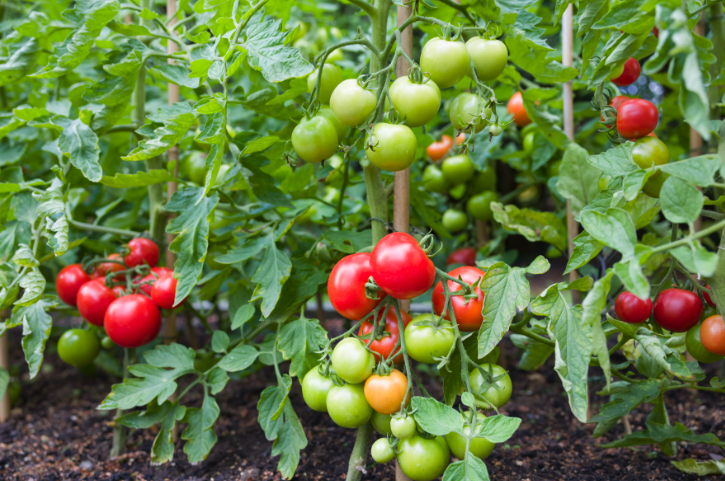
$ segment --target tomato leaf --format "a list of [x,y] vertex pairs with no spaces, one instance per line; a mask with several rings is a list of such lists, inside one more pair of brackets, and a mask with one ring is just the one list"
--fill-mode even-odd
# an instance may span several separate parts
[[[152,138],[142,140],[136,148],[127,155],[122,157],[123,160],[134,161],[146,160],[157,156],[167,151],[181,140],[185,135],[196,119],[192,106],[184,102],[180,102],[171,106],[159,108],[156,120],[162,120],[163,126],[154,129]],[[151,126],[147,123],[143,128]]]
[[725,474],[725,462],[713,460],[704,461],[700,462],[692,458],[679,461],[673,460],[671,462],[679,471],[689,474],[694,474],[698,476],[703,476],[721,474]]
[[79,119],[72,120],[64,117],[57,116],[52,119],[53,124],[58,126],[63,129],[58,139],[57,144],[59,150],[65,155],[69,157],[73,166],[80,170],[87,179],[93,182],[98,182],[102,177],[102,170],[99,163],[100,149],[98,145],[98,138],[95,132],[79,118]]
[[722,161],[718,155],[704,155],[702,156],[694,157],[660,166],[660,170],[685,181],[692,183],[701,187],[706,187],[712,184],[715,175],[722,166]]
[[601,174],[601,170],[593,166],[586,161],[588,155],[587,151],[574,142],[569,144],[564,153],[559,175],[559,179],[556,185],[557,191],[565,198],[571,200],[571,210],[576,214],[593,199],[599,194],[598,185],[598,180]]
[[306,319],[303,314],[302,316],[286,324],[280,331],[278,345],[280,351],[286,360],[291,360],[289,371],[290,376],[295,376],[301,379],[313,367],[319,363],[320,355],[318,351],[327,343],[327,332],[316,319]]
[[26,307],[32,305],[39,301],[45,291],[46,283],[44,276],[42,275],[37,267],[33,267],[23,276],[19,283],[19,286],[24,289],[23,296],[13,304],[13,305]]
[[662,186],[660,194],[660,201],[662,208],[662,212],[667,219],[673,223],[692,223],[698,218],[702,209],[704,200],[704,196],[695,186],[676,177],[669,177]]
[[[22,345],[29,371],[29,376],[32,380],[37,374],[43,361],[43,355],[45,346],[50,334],[53,321],[51,317],[46,311],[46,303],[43,299],[29,305],[21,304],[13,309],[10,328],[14,325],[22,325],[23,329],[23,336]],[[36,273],[42,278],[40,272]],[[43,278],[43,285],[46,283]],[[37,271],[36,267],[33,271]]]
[[475,438],[483,438],[493,443],[502,443],[508,440],[515,432],[521,424],[521,418],[511,417],[500,415],[494,415],[486,418],[481,423],[476,426]]
[[634,225],[630,217],[623,209],[609,208],[605,214],[591,210],[583,212],[580,217],[582,225],[592,237],[620,252],[625,256],[633,256],[637,242],[637,237]]
[[587,157],[587,161],[593,166],[597,168],[607,175],[614,176],[622,176],[640,169],[638,165],[633,162],[631,153],[634,144],[630,142],[626,142],[596,155],[591,155]]
[[607,338],[602,326],[602,314],[605,310],[607,303],[607,297],[610,291],[611,285],[611,280],[614,274],[612,270],[608,269],[605,275],[598,280],[594,284],[592,289],[582,302],[583,311],[582,314],[582,323],[590,326],[592,338],[592,354],[596,356],[605,378],[606,386],[609,386],[611,377],[611,368]]
[[306,447],[308,443],[304,430],[291,404],[287,403],[284,407],[283,411],[284,417],[284,424],[282,425],[278,435],[273,444],[271,456],[280,456],[277,468],[285,479],[293,479],[300,457],[300,451]]
[[701,435],[694,434],[692,430],[688,430],[684,425],[677,423],[675,425],[646,422],[648,430],[638,431],[633,433],[613,442],[601,445],[603,449],[637,446],[656,443],[664,443],[684,441],[687,442],[714,445],[721,447],[725,447],[725,443],[721,442],[714,434],[708,433]]
[[116,173],[113,177],[109,176],[103,176],[100,181],[101,184],[114,188],[145,187],[151,185],[173,181],[179,181],[167,171],[162,169],[152,169],[147,172],[141,171],[131,174]]
[[471,481],[488,481],[490,480],[486,466],[481,459],[467,452],[464,460],[449,464],[443,476],[443,481],[458,481],[462,480]]
[[602,423],[611,420],[618,420],[639,406],[643,403],[652,401],[659,395],[661,387],[660,382],[655,379],[649,379],[633,384],[626,383],[625,387],[612,394],[608,403],[603,406],[598,414],[587,421],[590,423]]
[[535,370],[546,362],[546,361],[554,352],[554,347],[526,336],[512,333],[510,337],[515,346],[523,350],[523,353],[519,361],[518,368],[522,370],[529,371]]
[[529,209],[521,209],[511,204],[504,206],[500,203],[496,202],[491,202],[491,208],[495,220],[500,223],[508,230],[513,230],[518,232],[532,242],[539,241],[547,242],[563,252],[567,251],[567,246],[566,229],[563,221],[552,212],[541,212]]
[[252,280],[256,285],[251,302],[262,298],[261,309],[262,315],[266,317],[272,312],[278,301],[283,287],[290,276],[292,268],[292,264],[288,257],[276,247],[274,234],[272,231],[264,240],[265,253],[259,266]]
[[259,355],[259,352],[252,346],[244,344],[240,344],[233,349],[221,359],[217,366],[229,372],[234,372],[244,370],[253,364]]
[[574,247],[572,254],[569,258],[564,275],[587,264],[599,254],[603,248],[605,244],[598,240],[591,237],[588,232],[584,231],[578,235],[573,239]]
[[434,399],[421,397],[416,396],[412,398],[411,403],[415,419],[419,426],[425,431],[436,436],[444,436],[452,432],[463,434],[463,419],[458,411],[450,406],[439,402]]
[[181,439],[188,441],[184,446],[184,451],[187,455],[189,463],[193,465],[201,462],[206,459],[213,446],[216,444],[218,438],[213,429],[214,424],[219,415],[220,410],[214,398],[205,393],[201,408],[188,408],[182,421],[188,425],[181,435]]

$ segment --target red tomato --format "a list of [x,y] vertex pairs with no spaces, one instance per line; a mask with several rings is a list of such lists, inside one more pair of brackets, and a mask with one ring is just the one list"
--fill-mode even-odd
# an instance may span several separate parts
[[165,273],[156,280],[151,289],[151,299],[160,307],[166,309],[171,309],[175,307],[174,303],[177,284],[177,279],[174,278],[172,273]]
[[97,279],[86,283],[79,289],[77,297],[77,307],[82,317],[88,322],[97,326],[102,326],[104,322],[104,317],[109,305],[118,298],[117,293],[105,285],[102,279]]
[[659,30],[657,26],[654,26],[653,29],[653,33],[656,38],[659,38]]
[[104,326],[107,334],[118,346],[129,348],[136,348],[149,343],[157,336],[161,326],[161,315],[158,308],[151,299],[139,294],[132,294],[117,299],[111,303],[106,312],[104,320]]
[[[484,300],[484,295],[481,290],[477,285],[474,290],[478,297],[475,299],[466,299],[461,296],[452,296],[451,301],[456,320],[460,330],[468,332],[478,330],[482,324],[483,318],[482,311]],[[479,281],[485,274],[485,272],[475,267],[465,266],[453,270],[448,274],[455,278],[460,278],[464,281],[472,285]],[[432,293],[432,302],[434,311],[438,316],[445,309],[445,297],[442,283],[439,281]],[[448,288],[451,293],[461,290],[461,286],[453,281],[448,281]],[[445,319],[450,320],[450,312],[446,311]]]
[[519,127],[523,127],[531,123],[531,120],[524,106],[523,100],[521,92],[516,91],[509,100],[507,106],[507,111],[513,115],[514,123]]
[[[92,275],[92,279],[103,279],[108,272],[114,272],[121,271],[127,269],[123,265],[113,262],[104,262],[96,265],[95,270]],[[123,262],[123,259],[121,255],[117,253],[113,253],[108,256],[108,259],[113,259],[118,261]],[[124,280],[125,277],[122,273],[121,275],[115,276],[114,279],[120,281]]]
[[[707,292],[703,291],[703,296],[705,300],[711,307],[715,308],[717,307],[715,302],[713,301],[711,297]],[[710,289],[710,286],[708,285],[704,286],[708,289]]]
[[624,137],[628,139],[635,139],[643,137],[654,131],[658,122],[659,114],[656,106],[647,100],[641,99],[630,99],[623,103],[618,109],[617,122],[616,120],[617,131]]
[[466,135],[464,132],[461,132],[456,138],[456,145],[461,145],[464,141],[465,143]]
[[151,295],[152,288],[157,279],[166,274],[173,274],[173,270],[169,269],[165,267],[152,267],[150,273],[143,277],[139,279],[138,276],[134,281],[135,286],[140,284],[140,289],[146,293],[146,294]]
[[613,83],[618,86],[626,86],[630,85],[636,81],[639,77],[641,72],[641,67],[638,61],[635,58],[631,57],[625,62],[623,72],[618,78],[612,79]]
[[470,247],[467,247],[458,249],[450,254],[447,260],[446,265],[447,267],[453,264],[462,264],[468,266],[475,266],[477,251],[477,249]]
[[415,238],[408,234],[399,232],[386,235],[373,249],[370,262],[374,279],[379,287],[386,293],[397,299],[412,299],[426,292],[432,285],[435,279],[435,266],[418,244]]
[[712,353],[721,356],[725,356],[725,324],[722,316],[716,315],[707,318],[700,327],[700,336],[703,346]]
[[453,139],[447,135],[443,135],[440,141],[432,143],[427,147],[426,151],[431,160],[436,161],[440,160],[445,156],[453,145]]
[[148,238],[135,238],[128,243],[128,247],[131,252],[124,257],[125,264],[130,267],[147,264],[151,267],[153,267],[157,265],[160,253],[157,244]]
[[701,299],[693,292],[675,288],[671,288],[665,290],[660,293],[654,303],[654,320],[663,328],[673,332],[685,332],[698,323],[700,319],[703,309],[703,305]]
[[372,311],[382,300],[386,295],[378,291],[378,300],[366,298],[365,285],[373,273],[370,262],[371,254],[367,253],[357,253],[345,257],[336,264],[332,271],[328,280],[328,294],[331,302],[336,311],[344,317],[353,320],[359,320]]
[[[392,306],[387,312],[385,330],[390,334],[378,340],[365,339],[363,340],[375,354],[376,360],[387,359],[393,351],[399,339],[399,326],[395,310]],[[359,332],[360,337],[371,333],[373,329],[373,324],[369,319],[361,325]],[[405,328],[412,319],[409,313],[401,311]],[[394,359],[395,364],[403,360],[402,350]],[[378,323],[382,314],[382,309],[378,315]]]
[[81,264],[72,264],[62,268],[56,279],[55,286],[59,297],[67,304],[73,306],[77,306],[77,295],[82,285],[91,280],[90,276],[83,270]]
[[[620,106],[625,102],[629,100],[630,100],[630,98],[625,96],[615,96],[612,100],[609,105],[613,107],[614,109],[618,111]],[[604,122],[604,117],[600,116],[601,121]],[[606,124],[607,128],[611,126],[611,124]]]
[[641,299],[630,292],[624,290],[617,298],[615,304],[615,310],[619,319],[624,322],[634,324],[645,322],[651,316],[653,305],[652,300],[648,298],[645,300]]

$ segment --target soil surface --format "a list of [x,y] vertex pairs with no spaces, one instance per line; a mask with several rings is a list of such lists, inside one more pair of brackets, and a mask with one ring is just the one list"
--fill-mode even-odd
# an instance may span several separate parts
[[[24,381],[21,402],[13,410],[9,421],[0,425],[0,480],[54,480],[77,479],[108,480],[177,480],[210,481],[235,480],[282,480],[276,469],[277,459],[270,457],[271,447],[258,424],[256,407],[261,391],[275,379],[273,371],[263,370],[241,381],[231,382],[217,397],[221,412],[216,428],[218,442],[205,462],[191,466],[182,451],[183,441],[176,444],[175,462],[160,466],[150,466],[149,453],[155,434],[155,430],[135,431],[130,435],[126,454],[114,460],[108,458],[112,438],[111,413],[95,410],[117,380],[103,373],[88,377],[60,361],[55,354],[47,354],[43,371],[32,382]],[[513,382],[513,397],[501,412],[523,419],[520,428],[506,444],[498,445],[486,462],[492,481],[540,481],[545,480],[616,481],[719,479],[715,477],[701,478],[679,472],[655,445],[632,449],[601,449],[597,444],[615,439],[623,433],[625,427],[620,423],[604,438],[597,440],[590,438],[594,425],[583,425],[572,416],[551,358],[549,364],[534,372],[519,371],[510,361],[508,366]],[[299,385],[296,380],[291,399],[309,440],[307,448],[303,451],[295,480],[330,480],[345,479],[348,458],[355,438],[355,431],[337,427],[326,414],[312,412],[303,402]],[[724,405],[721,396],[711,393],[680,390],[668,394],[667,399],[672,421],[680,422],[697,433],[711,432],[721,438],[725,437]],[[692,457],[702,461],[724,454],[718,447],[680,444],[677,460]],[[394,463],[370,466],[363,480],[394,480]],[[645,406],[631,413],[632,430],[641,429],[650,406]],[[440,379],[419,373],[433,395],[441,396]],[[503,343],[506,359],[517,359],[516,348],[506,338]],[[17,337],[11,339],[12,359],[23,359]],[[596,408],[607,400],[593,393],[593,403]],[[590,388],[592,393],[601,388],[595,381]]]

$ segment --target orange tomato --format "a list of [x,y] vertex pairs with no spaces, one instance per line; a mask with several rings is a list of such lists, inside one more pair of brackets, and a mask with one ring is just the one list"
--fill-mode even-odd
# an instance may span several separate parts
[[431,160],[437,161],[443,158],[448,152],[453,145],[453,139],[447,135],[443,135],[440,141],[433,143],[427,147],[426,151]]
[[383,376],[376,374],[371,375],[365,382],[364,391],[366,399],[372,408],[379,413],[388,415],[399,411],[404,401],[410,401],[404,399],[408,383],[407,377],[400,370],[394,369],[389,375]]
[[466,137],[466,133],[462,132],[456,137],[456,145],[460,145],[461,144],[465,141]]
[[[121,271],[127,269],[123,265],[113,262],[104,262],[98,264],[95,269],[92,275],[92,279],[104,279],[106,274],[109,272],[116,272]],[[123,262],[123,259],[121,255],[117,253],[112,253],[106,258]],[[114,280],[119,281],[123,281],[126,277],[122,274],[115,277]]]
[[706,318],[700,328],[700,337],[703,345],[706,349],[714,354],[721,356],[725,356],[725,323],[722,316],[717,315]]
[[507,106],[507,111],[513,115],[514,123],[519,127],[524,127],[532,122],[524,106],[523,100],[521,92],[515,92],[509,100]]

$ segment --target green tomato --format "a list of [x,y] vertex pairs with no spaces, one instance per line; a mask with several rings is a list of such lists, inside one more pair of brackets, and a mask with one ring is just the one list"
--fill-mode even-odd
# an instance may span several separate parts
[[455,338],[454,331],[449,321],[443,321],[440,326],[424,325],[434,323],[436,319],[430,314],[424,314],[416,317],[409,323],[404,332],[404,337],[406,345],[406,349],[410,357],[419,362],[431,364],[438,363],[435,359],[446,356],[453,345]]
[[448,191],[449,196],[456,200],[460,200],[461,199],[465,196],[466,192],[466,184],[457,184]]
[[381,438],[374,442],[371,448],[371,455],[374,461],[378,463],[387,463],[395,458],[395,454],[393,450],[390,442],[385,438]]
[[367,350],[361,341],[355,338],[346,338],[337,344],[334,349],[331,358],[333,368],[339,377],[350,384],[355,384],[363,382],[370,376],[375,365],[375,360],[373,354]]
[[475,172],[475,168],[469,157],[465,154],[448,157],[442,162],[442,171],[445,177],[450,183],[455,184],[463,183],[471,179]]
[[217,258],[226,254],[228,250],[228,246],[219,244],[215,244],[208,250],[207,254],[206,261],[209,267],[213,270],[220,271],[228,267],[228,264],[222,264],[216,261]]
[[561,159],[557,159],[548,163],[546,170],[547,177],[551,177],[558,176],[559,174],[562,161]]
[[507,403],[511,396],[512,392],[512,383],[510,377],[506,371],[501,366],[485,363],[480,366],[487,372],[491,372],[494,378],[500,376],[504,376],[495,382],[496,383],[484,392],[480,392],[484,383],[484,378],[480,371],[476,369],[470,372],[469,379],[476,398],[476,404],[483,409],[491,409],[491,404],[497,408],[500,408]]
[[601,174],[598,180],[598,190],[601,192],[605,191],[607,188],[608,183],[611,178],[610,176],[603,174]]
[[400,125],[384,123],[377,123],[374,127],[372,133],[372,137],[366,144],[365,149],[366,155],[372,164],[381,169],[391,171],[400,171],[409,167],[415,159],[417,148],[417,140],[415,135],[411,129],[404,125]]
[[397,456],[398,462],[403,473],[414,481],[431,481],[441,476],[450,462],[450,450],[444,438],[439,436],[431,439],[426,439],[419,436],[415,436],[411,438],[402,440],[398,446],[399,452]]
[[328,119],[333,125],[337,133],[338,138],[338,142],[342,141],[348,133],[349,128],[341,123],[339,121],[328,105],[324,105],[320,107],[317,115]]
[[380,434],[386,436],[392,433],[391,426],[392,416],[390,415],[382,414],[374,411],[371,418],[371,422],[375,430]]
[[105,349],[112,349],[115,345],[115,344],[109,336],[105,336],[101,341],[101,346]]
[[503,129],[500,125],[496,124],[489,126],[489,134],[492,136],[498,136],[502,134],[503,130]]
[[469,192],[476,194],[486,191],[495,191],[497,184],[497,175],[495,169],[487,165],[487,168],[482,172],[478,172],[469,183]]
[[545,254],[546,258],[553,259],[561,257],[563,254],[561,251],[552,245],[549,245]]
[[209,228],[210,232],[214,232],[216,230],[228,225],[233,221],[228,217],[224,216],[219,210],[215,210],[214,218],[211,222]]
[[462,211],[455,209],[447,209],[444,213],[442,217],[442,222],[444,227],[452,233],[457,233],[464,229],[468,224],[468,216]]
[[462,42],[454,41],[450,41],[438,38],[433,38],[426,43],[422,50],[420,58],[420,66],[422,70],[430,75],[430,79],[437,84],[440,89],[451,87],[458,83],[470,70],[468,50]]
[[[487,107],[482,109],[477,95],[470,93],[462,93],[455,98],[451,103],[448,110],[450,121],[456,130],[464,130],[468,124],[477,119],[477,122],[474,128],[474,132],[480,132],[488,123],[487,119],[491,116],[491,109]],[[480,111],[483,118],[477,117]]]
[[334,422],[340,426],[346,428],[356,428],[365,424],[372,416],[373,410],[367,401],[365,397],[363,384],[347,384],[343,386],[335,386],[331,388],[327,396],[326,403],[329,415]]
[[406,439],[412,437],[416,432],[416,428],[417,426],[414,417],[409,415],[404,417],[395,418],[391,420],[390,425],[391,431],[394,436],[399,439]]
[[91,331],[80,329],[70,329],[61,336],[58,342],[57,348],[59,356],[66,363],[77,367],[84,366],[92,363],[97,356],[100,350],[100,344],[96,335]]
[[355,127],[365,122],[375,109],[377,101],[375,94],[372,92],[359,86],[356,79],[350,79],[342,81],[333,92],[330,101],[330,107],[337,118],[343,125]]
[[323,376],[319,371],[319,366],[314,366],[304,377],[302,383],[302,391],[304,400],[309,407],[315,411],[324,412],[328,412],[326,400],[329,392],[335,385],[332,380],[328,377]]
[[[668,148],[662,141],[654,137],[647,136],[637,139],[632,150],[632,160],[642,168],[646,169],[651,168],[653,164],[656,166],[670,163],[670,157]],[[669,176],[669,174],[659,171],[652,176],[645,184],[642,190],[646,195],[655,198],[659,198],[659,193],[664,182]]]
[[535,135],[534,131],[528,133],[524,136],[523,143],[523,148],[527,156],[530,157],[533,155],[534,147]]
[[490,206],[491,202],[498,202],[498,196],[496,192],[492,191],[486,191],[470,197],[467,203],[467,210],[476,220],[487,221],[493,219],[493,214]]
[[183,179],[187,179],[198,185],[204,185],[206,176],[206,154],[202,152],[192,152],[192,153],[179,161],[179,172]]
[[495,79],[502,73],[506,66],[508,58],[508,52],[504,43],[499,40],[489,40],[478,37],[474,37],[466,42],[466,46],[471,59],[473,60],[479,80],[486,81]]
[[333,64],[341,61],[344,59],[344,55],[342,49],[339,48],[334,50],[327,56],[326,63],[333,63]]
[[302,120],[294,129],[291,138],[292,144],[294,149],[301,159],[309,163],[317,163],[330,157],[337,152],[338,142],[337,132],[333,124],[327,118],[318,115],[308,120]]
[[[471,440],[469,448],[471,454],[481,459],[486,459],[491,453],[495,447],[495,444],[483,438],[475,438]],[[446,437],[447,442],[453,455],[459,459],[463,460],[466,453],[466,438],[455,432],[451,432]],[[481,413],[477,413],[476,428],[479,431],[482,421],[487,417]],[[467,438],[471,431],[471,426],[464,426],[463,431]],[[464,415],[468,419],[468,412]]]
[[221,164],[216,177],[214,181],[212,186],[218,188],[224,185],[227,180],[227,177],[231,168],[228,164]]
[[522,192],[517,195],[517,199],[520,203],[525,204],[530,204],[536,201],[539,197],[539,189],[533,185],[528,188]]
[[434,81],[429,81],[419,84],[413,82],[406,76],[395,80],[389,89],[390,96],[393,106],[405,119],[405,124],[410,127],[416,127],[424,125],[434,118],[440,108],[441,102],[441,95],[440,90]]
[[434,165],[427,165],[423,174],[423,179],[426,190],[439,193],[445,192],[449,186],[449,182],[448,182],[440,169]]
[[[317,100],[323,104],[329,104],[331,96],[336,87],[344,80],[342,72],[339,67],[331,63],[326,62],[322,68],[322,75],[320,85],[320,89]],[[309,75],[307,79],[308,92],[312,93],[313,90],[317,81],[318,71],[316,70]]]
[[701,323],[699,323],[688,330],[686,337],[686,346],[687,350],[693,358],[702,363],[712,363],[723,359],[723,357],[708,351],[702,344],[700,333]]

